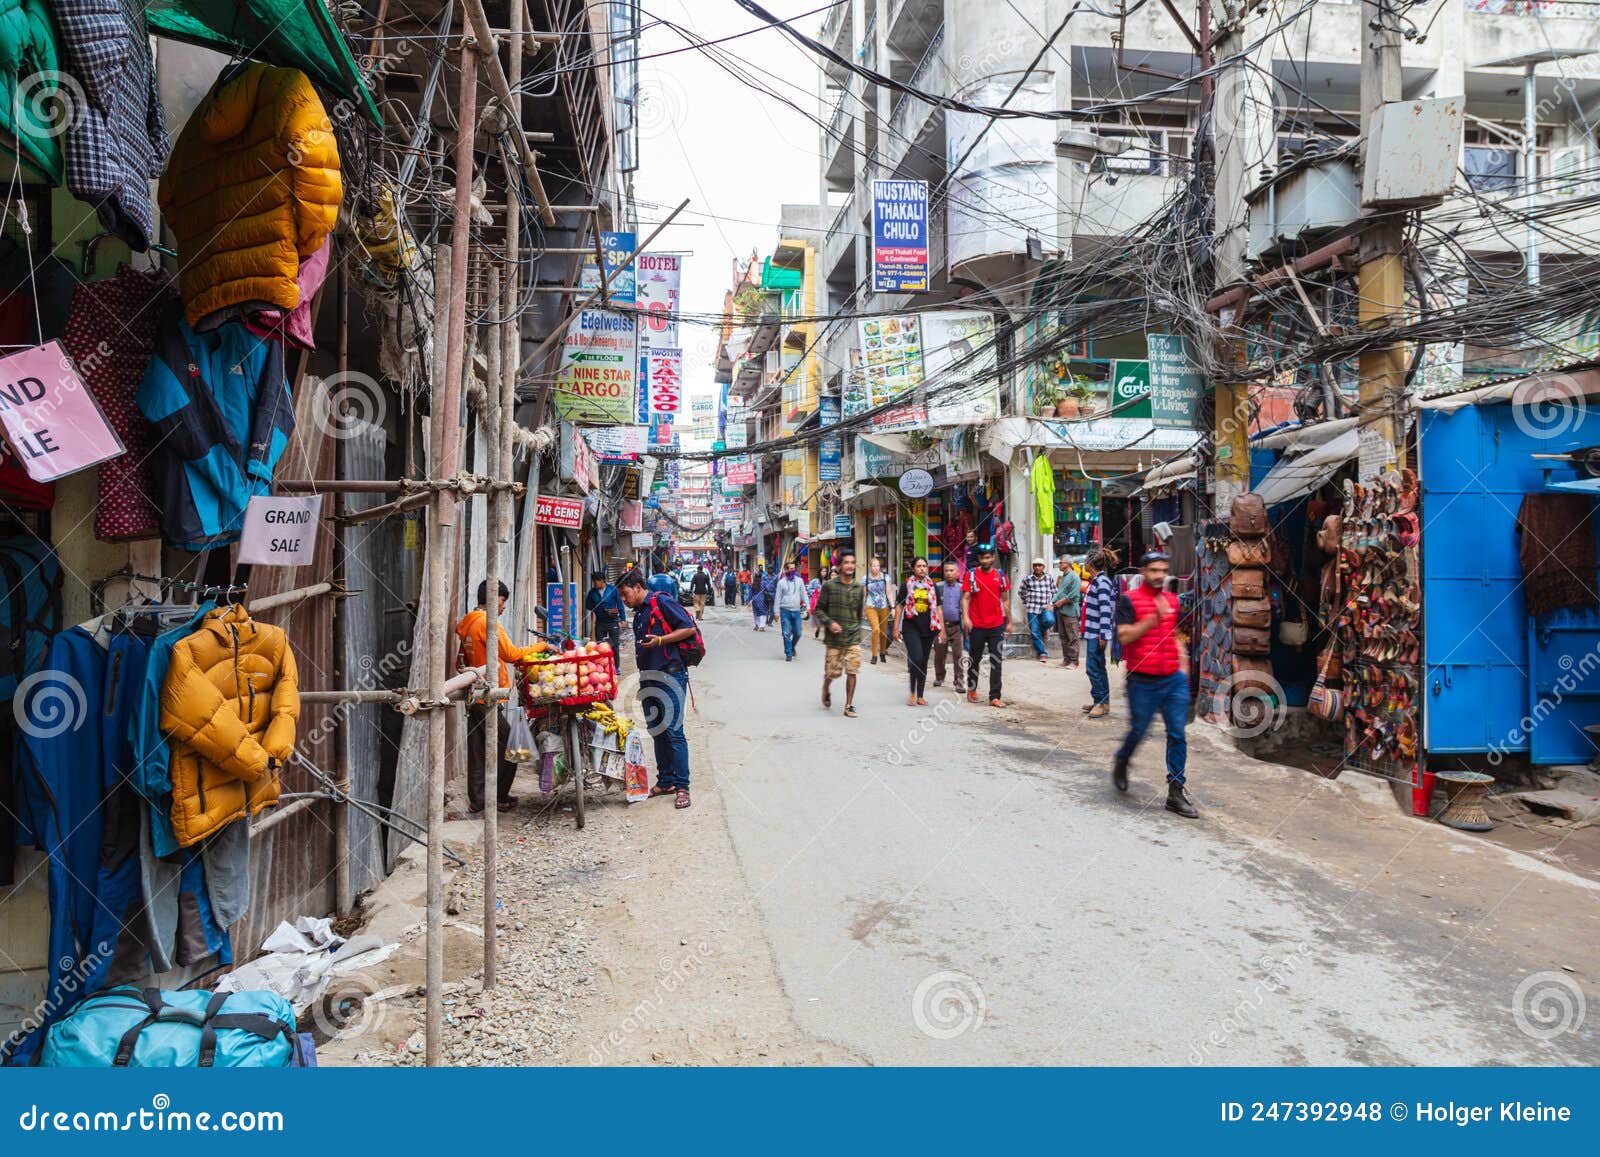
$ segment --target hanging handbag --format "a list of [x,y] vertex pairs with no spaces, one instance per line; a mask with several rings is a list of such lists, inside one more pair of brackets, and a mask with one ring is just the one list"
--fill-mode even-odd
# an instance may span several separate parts
[[1229,565],[1236,567],[1266,567],[1271,560],[1271,550],[1267,539],[1235,539],[1228,542],[1226,549]]
[[1242,655],[1266,655],[1270,653],[1271,643],[1271,633],[1267,628],[1245,627],[1235,625],[1232,633],[1235,652]]
[[1230,594],[1235,599],[1265,599],[1266,595],[1264,572],[1258,568],[1240,568],[1232,571],[1230,575]]
[[1232,621],[1235,626],[1255,628],[1268,628],[1271,624],[1271,602],[1267,599],[1234,599],[1232,606]]
[[1247,493],[1235,497],[1231,503],[1229,522],[1231,531],[1235,536],[1258,537],[1266,535],[1269,529],[1266,506],[1263,499],[1257,494]]
[[1318,674],[1308,698],[1308,710],[1314,716],[1329,722],[1339,722],[1344,713],[1344,692],[1342,688],[1329,685],[1339,680],[1342,674],[1342,665],[1338,652],[1337,640],[1331,640],[1319,661]]
[[1309,626],[1307,621],[1303,619],[1294,620],[1284,619],[1278,625],[1278,635],[1280,642],[1287,646],[1298,647],[1304,646],[1309,637]]

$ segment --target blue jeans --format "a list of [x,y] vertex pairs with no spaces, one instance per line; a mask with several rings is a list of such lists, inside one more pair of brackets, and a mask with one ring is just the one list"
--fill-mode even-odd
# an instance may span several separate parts
[[1092,701],[1096,704],[1110,704],[1110,689],[1106,661],[1107,640],[1102,639],[1087,639],[1086,671],[1090,684]]
[[647,730],[653,739],[657,773],[657,786],[687,790],[690,779],[688,744],[683,729],[687,705],[688,675],[684,670],[662,671],[647,670],[640,673],[640,694]]
[[1117,754],[1119,760],[1129,760],[1144,737],[1155,715],[1161,714],[1166,732],[1166,761],[1168,783],[1181,786],[1185,783],[1186,747],[1185,729],[1189,707],[1189,688],[1187,674],[1181,670],[1168,676],[1151,676],[1129,673],[1126,684],[1130,718],[1129,729]]
[[741,583],[739,586],[739,595],[741,603],[747,605],[749,604],[751,595],[751,583]]
[[1028,627],[1036,654],[1042,656],[1047,653],[1045,638],[1047,628],[1043,622],[1043,612],[1028,612],[1027,617]]
[[802,625],[803,611],[796,609],[781,609],[780,612],[782,636],[785,655],[790,658],[794,657],[797,643],[802,633]]

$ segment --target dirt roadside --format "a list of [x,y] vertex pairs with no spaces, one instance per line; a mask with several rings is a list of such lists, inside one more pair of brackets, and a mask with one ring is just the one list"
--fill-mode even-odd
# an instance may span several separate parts
[[[454,1065],[807,1065],[860,1063],[849,1051],[806,1037],[797,1027],[731,840],[703,728],[689,727],[695,806],[678,812],[667,797],[629,806],[618,790],[590,799],[585,830],[575,831],[568,796],[542,797],[528,771],[517,780],[518,808],[499,820],[499,986],[482,993],[481,826],[460,820],[447,825],[447,844],[468,862],[451,874],[447,920],[446,1057]],[[378,995],[348,1032],[318,1049],[323,1065],[420,1065],[423,1011],[425,883],[416,847],[403,866],[368,900],[365,931],[402,943],[402,950],[358,983]]]

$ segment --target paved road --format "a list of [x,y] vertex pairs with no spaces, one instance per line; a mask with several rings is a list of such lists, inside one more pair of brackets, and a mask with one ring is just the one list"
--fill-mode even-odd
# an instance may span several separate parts
[[[1202,738],[1196,741],[1190,777],[1205,816],[1187,822],[1162,810],[1158,741],[1141,754],[1129,798],[1111,792],[1105,767],[1116,727],[1081,721],[1082,676],[1026,662],[1008,665],[1009,690],[1036,706],[996,712],[938,690],[929,709],[904,705],[903,664],[863,669],[856,720],[819,705],[821,649],[807,634],[798,661],[784,664],[777,633],[755,634],[744,611],[718,608],[707,616],[711,657],[696,678],[698,713],[737,852],[801,1028],[878,1064],[994,1064],[1597,1063],[1597,890],[1530,861],[1400,815],[1380,783],[1327,782],[1245,759]],[[1583,1031],[1541,1040],[1521,1030],[1512,1003],[1524,977],[1541,974],[1555,1006],[1524,992],[1524,1021],[1586,996],[1590,1019]]]

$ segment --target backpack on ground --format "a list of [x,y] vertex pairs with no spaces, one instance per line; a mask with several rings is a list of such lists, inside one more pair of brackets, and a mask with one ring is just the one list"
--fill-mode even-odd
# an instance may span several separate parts
[[50,638],[62,628],[61,569],[56,553],[49,544],[31,536],[0,538],[0,580],[4,585],[5,598],[0,598],[0,702],[13,699],[20,681],[41,668]]
[[[690,638],[682,640],[675,644],[680,660],[686,668],[698,666],[707,653],[703,637],[696,623],[694,633]],[[658,595],[650,595],[650,612],[652,627],[659,627],[659,634],[663,635],[672,630],[657,606]]]
[[287,1068],[296,1063],[296,1019],[290,1002],[273,992],[251,991],[228,993],[197,990],[168,991],[121,986],[90,996],[49,1029],[37,1062],[42,1067],[108,1068]]

